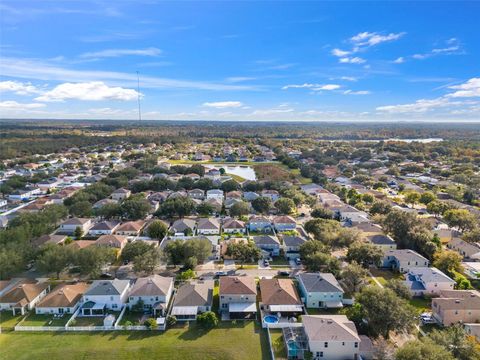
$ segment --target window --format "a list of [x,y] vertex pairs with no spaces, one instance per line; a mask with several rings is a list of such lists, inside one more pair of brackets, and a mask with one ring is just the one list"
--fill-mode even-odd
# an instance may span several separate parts
[[354,345],[355,348],[358,348],[358,342],[355,342]]
[[324,345],[325,348],[328,348],[328,342],[325,342]]
[[112,308],[114,308],[114,309],[118,307],[117,304],[112,304]]
[[345,346],[345,342],[342,342],[342,346]]
[[319,357],[323,357],[323,352],[320,352]]

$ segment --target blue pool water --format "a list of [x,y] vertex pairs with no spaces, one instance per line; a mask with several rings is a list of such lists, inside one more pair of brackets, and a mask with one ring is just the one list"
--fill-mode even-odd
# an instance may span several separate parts
[[278,317],[273,315],[268,315],[264,317],[264,322],[267,323],[273,324],[274,323],[278,323],[279,321]]

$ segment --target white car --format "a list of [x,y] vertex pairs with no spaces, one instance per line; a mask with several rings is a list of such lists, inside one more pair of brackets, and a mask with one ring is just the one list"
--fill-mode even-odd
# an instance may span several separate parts
[[433,317],[431,313],[422,313],[419,317],[423,325],[430,324],[434,324],[437,322]]

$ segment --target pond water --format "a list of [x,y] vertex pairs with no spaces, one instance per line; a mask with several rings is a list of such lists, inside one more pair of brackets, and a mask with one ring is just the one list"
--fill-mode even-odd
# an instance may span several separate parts
[[215,169],[219,170],[220,168],[224,168],[227,174],[231,174],[239,176],[247,180],[255,181],[256,179],[256,175],[254,170],[253,167],[245,165],[238,165],[218,164],[214,165],[208,164],[204,164],[203,166],[208,169]]

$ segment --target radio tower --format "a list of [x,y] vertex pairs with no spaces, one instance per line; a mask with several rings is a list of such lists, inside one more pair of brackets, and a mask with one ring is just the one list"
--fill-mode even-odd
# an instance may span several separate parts
[[140,95],[139,78],[139,73],[140,72],[136,71],[137,77],[137,93],[138,109],[138,113],[139,121],[141,121],[141,112],[140,99]]

